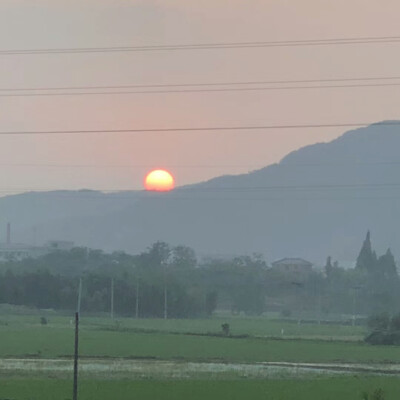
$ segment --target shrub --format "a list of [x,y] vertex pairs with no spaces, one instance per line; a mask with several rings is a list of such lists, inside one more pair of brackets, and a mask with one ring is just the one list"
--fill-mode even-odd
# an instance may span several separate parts
[[281,311],[281,315],[284,317],[286,317],[286,318],[291,316],[292,315],[292,311],[289,309],[284,309]]
[[227,323],[225,323],[221,325],[222,331],[222,332],[225,336],[229,336],[230,334],[230,325]]
[[386,331],[374,331],[365,338],[365,342],[366,342],[373,345],[400,345],[400,332],[398,331],[394,332]]
[[367,321],[367,324],[370,329],[374,331],[383,331],[388,329],[390,324],[390,318],[388,314],[387,313],[384,313],[375,315],[369,317]]
[[393,331],[400,331],[400,314],[396,314],[398,315],[393,316],[390,322],[390,330]]
[[381,314],[372,316],[368,318],[368,327],[373,331],[364,338],[365,342],[375,345],[400,345],[400,314],[397,315],[390,318],[388,314],[384,313],[386,314]]
[[371,397],[367,392],[363,392],[361,396],[361,399],[364,400],[384,400],[385,396],[384,395],[383,389],[379,388],[375,390],[374,391],[371,395]]

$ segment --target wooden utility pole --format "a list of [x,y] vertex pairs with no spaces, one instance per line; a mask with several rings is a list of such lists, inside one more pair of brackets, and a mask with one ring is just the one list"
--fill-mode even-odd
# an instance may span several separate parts
[[352,326],[355,326],[356,324],[356,299],[358,292],[358,290],[362,289],[362,286],[357,285],[352,287],[353,291],[353,307],[352,314],[353,312],[352,319]]
[[165,284],[164,289],[164,319],[167,319],[168,318],[168,314],[167,299],[168,301],[167,296],[167,288]]
[[73,378],[73,400],[77,400],[78,396],[78,366],[79,344],[79,316],[81,307],[82,285],[82,278],[79,279],[78,297],[77,306],[77,310],[75,314],[75,334],[74,355]]
[[114,317],[114,278],[111,278],[111,319],[115,318]]
[[77,308],[77,312],[80,313],[81,305],[82,286],[82,278],[80,278],[79,281],[78,297]]
[[168,317],[168,303],[167,286],[166,269],[166,265],[165,262],[163,267],[164,269],[164,319],[167,319]]
[[74,360],[74,366],[73,387],[73,400],[77,400],[78,398],[78,357],[79,351],[78,353],[79,339],[79,312],[75,312],[75,339]]
[[135,316],[137,320],[139,317],[139,279],[137,279],[136,286],[136,297],[135,312]]

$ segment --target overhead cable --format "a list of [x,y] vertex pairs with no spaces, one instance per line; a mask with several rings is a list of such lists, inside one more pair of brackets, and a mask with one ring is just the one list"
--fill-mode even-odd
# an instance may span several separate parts
[[371,125],[374,126],[400,126],[400,121],[384,121],[377,123],[370,122],[338,123],[314,124],[260,125],[225,126],[205,127],[190,127],[160,128],[104,129],[97,129],[61,130],[40,130],[0,131],[0,135],[57,135],[74,134],[72,135],[87,134],[104,134],[133,133],[174,133],[197,132],[212,132],[257,131],[263,131],[289,129],[306,129],[346,127],[359,127]]
[[209,50],[222,49],[263,48],[274,47],[322,46],[339,45],[375,44],[392,43],[396,43],[400,42],[400,36],[372,36],[370,37],[352,37],[324,39],[291,40],[275,41],[261,41],[239,42],[220,42],[208,43],[176,44],[166,45],[162,44],[156,45],[128,46],[92,47],[49,48],[25,49],[10,49],[0,50],[0,55],[6,56],[15,55],[64,54],[101,53],[134,52],[165,51]]

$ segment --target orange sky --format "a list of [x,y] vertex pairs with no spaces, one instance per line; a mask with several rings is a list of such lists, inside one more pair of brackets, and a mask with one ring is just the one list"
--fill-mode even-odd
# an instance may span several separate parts
[[[54,0],[43,1],[1,0],[0,5],[0,49],[126,46],[159,44],[291,40],[400,35],[398,20],[400,5],[399,1],[263,0],[140,1],[118,0]],[[344,132],[343,128],[328,129],[281,130],[268,132],[135,134],[15,137],[0,136],[0,185],[1,189],[141,189],[144,173],[154,167],[166,167],[175,174],[177,185],[191,183],[222,174],[245,172],[277,161],[288,152],[307,144],[331,139]],[[17,130],[153,128],[200,126],[299,124],[370,121],[399,118],[400,88],[395,87],[227,93],[204,93],[23,98],[0,97],[0,131]],[[109,54],[0,56],[0,88],[8,88],[95,85],[156,84],[240,81],[314,79],[381,76],[396,76],[400,66],[400,42],[373,45],[189,51],[180,52],[116,53]]]

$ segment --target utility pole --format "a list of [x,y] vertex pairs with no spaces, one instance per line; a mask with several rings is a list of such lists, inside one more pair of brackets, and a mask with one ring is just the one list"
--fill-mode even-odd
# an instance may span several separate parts
[[137,320],[139,317],[139,279],[137,279],[136,286],[136,297],[135,312],[135,316]]
[[77,306],[77,310],[75,314],[75,332],[74,355],[73,378],[73,400],[77,400],[78,392],[78,367],[79,345],[79,316],[81,307],[82,285],[82,278],[80,278],[79,281],[78,297]]
[[164,289],[164,319],[167,319],[168,318],[167,305],[167,288],[165,284]]
[[78,360],[79,332],[79,312],[75,312],[75,338],[74,359],[74,365],[73,386],[73,400],[77,400],[78,398]]
[[166,270],[166,265],[167,264],[163,263],[164,273],[164,319],[167,319],[168,317],[168,304],[167,287]]
[[78,298],[77,308],[77,312],[80,313],[81,305],[82,286],[82,278],[80,278],[79,281]]
[[114,317],[114,278],[111,278],[111,319],[115,318]]
[[297,325],[300,325],[301,323],[301,312],[303,307],[302,304],[302,300],[300,297],[300,292],[303,287],[304,287],[304,283],[302,282],[301,282],[294,281],[290,283],[293,285],[297,288],[297,301],[300,306],[300,311],[298,316]]
[[355,326],[356,324],[356,311],[357,313],[356,306],[356,299],[358,292],[358,290],[362,289],[362,286],[357,285],[352,287],[353,291],[353,307],[352,326]]

